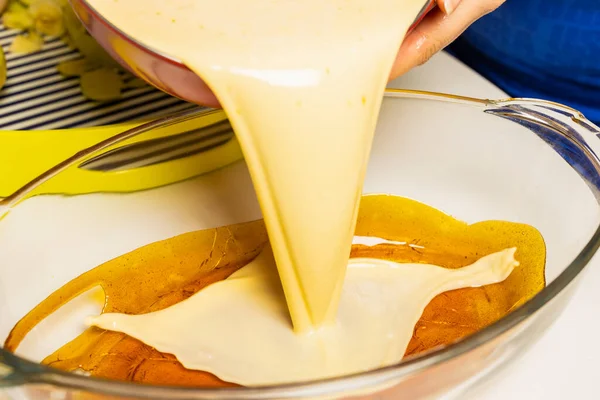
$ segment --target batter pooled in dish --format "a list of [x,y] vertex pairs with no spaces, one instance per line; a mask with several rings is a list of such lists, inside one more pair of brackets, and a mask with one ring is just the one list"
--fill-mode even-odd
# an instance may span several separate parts
[[391,261],[359,258],[350,260],[335,323],[320,328],[309,335],[297,335],[292,330],[271,250],[268,245],[257,258],[225,280],[213,284],[186,300],[167,309],[143,315],[105,314],[91,319],[89,323],[104,329],[122,332],[134,337],[162,352],[172,354],[188,369],[207,371],[223,380],[247,386],[255,386],[307,381],[346,375],[395,364],[401,360],[412,335],[413,328],[428,303],[437,295],[450,290],[494,284],[503,281],[519,264],[514,258],[515,248],[504,250],[481,258],[474,264],[455,270],[426,264],[396,263]]

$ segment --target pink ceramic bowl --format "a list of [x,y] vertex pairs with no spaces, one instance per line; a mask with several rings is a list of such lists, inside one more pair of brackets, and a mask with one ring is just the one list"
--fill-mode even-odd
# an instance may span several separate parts
[[[107,51],[118,62],[133,73],[164,92],[187,101],[208,106],[219,106],[218,101],[206,83],[190,70],[179,60],[151,49],[130,37],[111,24],[91,7],[87,0],[70,0],[75,12],[90,33]],[[435,0],[424,0],[424,7],[412,28],[421,21],[424,16],[436,6]]]

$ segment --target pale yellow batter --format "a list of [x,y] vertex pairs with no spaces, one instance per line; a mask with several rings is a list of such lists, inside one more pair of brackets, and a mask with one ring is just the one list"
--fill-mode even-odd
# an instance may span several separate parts
[[269,251],[225,281],[211,285],[188,300],[160,312],[141,316],[102,315],[91,322],[107,329],[123,331],[166,353],[173,353],[186,367],[209,371],[226,380],[247,385],[270,384],[339,375],[395,363],[401,359],[417,319],[432,297],[445,290],[498,282],[506,278],[516,264],[513,249],[492,255],[469,267],[452,271],[433,266],[404,265],[374,260],[353,260],[347,268],[362,186],[382,96],[394,58],[404,36],[426,1],[422,0],[91,0],[91,4],[118,28],[154,49],[182,60],[209,84],[223,105],[235,129],[251,173],[265,220],[277,268]]
[[325,322],[332,323],[336,312],[356,219],[356,215],[368,158],[381,100],[393,61],[403,37],[425,3],[420,0],[91,0],[92,6],[124,32],[153,48],[182,60],[208,82],[228,114],[243,148],[265,219],[294,326],[297,331],[309,331]]
[[185,367],[210,372],[224,380],[248,386],[253,386],[305,381],[360,372],[397,363],[402,359],[412,335],[414,327],[428,303],[437,295],[445,291],[467,287],[476,287],[503,281],[519,263],[514,260],[515,248],[485,256],[470,266],[459,269],[446,269],[426,264],[401,264],[389,261],[369,259],[353,259],[349,262],[336,323],[316,330],[308,335],[299,335],[292,332],[281,286],[271,251],[267,249],[255,260],[225,280],[209,286],[188,299],[164,310],[143,315],[105,314],[91,319],[90,323],[106,329],[124,332],[165,353],[174,354]]

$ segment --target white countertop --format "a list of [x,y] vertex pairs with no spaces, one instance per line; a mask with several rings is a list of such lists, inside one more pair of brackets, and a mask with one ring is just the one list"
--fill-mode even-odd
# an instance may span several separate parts
[[[600,359],[600,347],[597,336],[600,331],[600,318],[598,312],[600,301],[600,257],[596,256],[586,273],[568,307],[546,334],[522,357],[506,371],[486,382],[476,389],[469,392],[468,399],[487,400],[526,399],[530,400],[545,399],[599,399],[595,379],[600,379],[600,368],[597,363]],[[502,98],[506,96],[502,91],[447,54],[443,53],[436,56],[429,63],[390,83],[390,87],[442,92],[481,98]],[[461,394],[460,399],[468,400]]]

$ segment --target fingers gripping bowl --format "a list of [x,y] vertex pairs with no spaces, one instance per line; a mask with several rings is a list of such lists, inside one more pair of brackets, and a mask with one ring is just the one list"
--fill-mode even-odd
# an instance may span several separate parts
[[[600,172],[598,128],[572,109],[552,103],[530,100],[487,101],[437,94],[389,90],[385,96],[365,186],[365,193],[390,193],[420,200],[469,223],[493,219],[528,223],[541,231],[547,246],[546,289],[491,326],[454,344],[386,368],[323,381],[272,387],[224,389],[181,388],[131,384],[66,373],[36,363],[82,331],[80,316],[98,312],[85,302],[70,304],[39,326],[14,354],[0,348],[0,384],[8,396],[42,399],[58,396],[80,396],[84,398],[228,399],[333,398],[434,398],[474,376],[480,378],[513,361],[547,329],[566,305],[579,278],[600,244],[600,208],[598,204]],[[2,217],[0,221],[0,338],[4,340],[15,323],[29,310],[63,284],[99,264],[131,250],[123,245],[137,247],[186,232],[260,218],[249,177],[234,139],[205,151],[131,169],[105,172],[85,169],[86,162],[132,142],[170,136],[226,118],[221,112],[195,110],[168,117],[109,138],[81,152],[21,188],[0,186]]]

